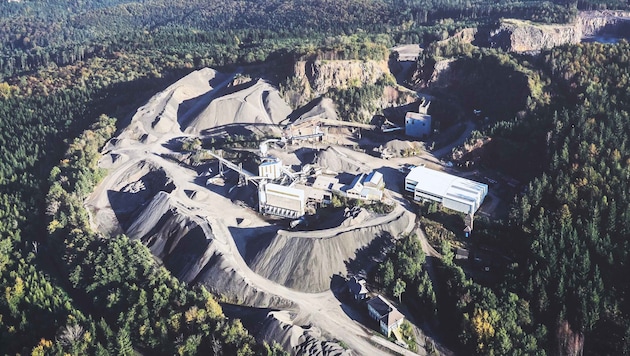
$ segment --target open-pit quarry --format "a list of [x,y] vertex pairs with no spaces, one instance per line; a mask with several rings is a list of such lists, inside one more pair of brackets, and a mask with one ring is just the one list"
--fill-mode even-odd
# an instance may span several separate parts
[[[338,221],[332,226],[291,229],[287,219],[273,218],[257,210],[257,191],[261,177],[248,176],[246,181],[217,161],[212,154],[218,144],[244,139],[281,137],[290,118],[299,120],[320,119],[327,123],[326,132],[346,134],[361,127],[331,125],[338,120],[332,103],[329,99],[320,100],[296,116],[274,86],[262,80],[244,80],[237,74],[224,74],[211,69],[202,69],[186,76],[152,98],[134,114],[129,125],[104,147],[99,165],[109,173],[86,201],[93,226],[106,235],[123,233],[144,243],[161,263],[183,282],[202,285],[231,304],[275,310],[267,315],[257,336],[269,341],[277,340],[294,353],[321,354],[379,354],[389,350],[370,341],[374,332],[351,318],[331,289],[333,276],[353,274],[348,267],[360,251],[412,231],[415,226],[415,216],[400,203],[394,192],[385,189],[385,198],[393,207],[389,213],[375,213],[364,209],[352,215],[342,209],[328,219]],[[318,140],[292,141],[279,139],[269,145],[269,153],[280,159],[291,176],[307,172],[313,176],[328,171],[349,175],[364,173],[383,166],[384,160],[344,148],[327,148],[334,143]],[[240,144],[240,149],[232,150],[230,158],[244,170],[255,170],[258,148]],[[395,169],[389,168],[383,175],[388,187],[399,185]],[[342,348],[331,339],[342,340],[350,349]],[[199,147],[183,149],[197,138]]]

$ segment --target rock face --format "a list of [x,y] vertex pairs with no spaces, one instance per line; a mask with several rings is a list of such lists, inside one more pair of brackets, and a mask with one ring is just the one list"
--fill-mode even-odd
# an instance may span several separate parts
[[580,42],[582,38],[582,33],[579,27],[574,24],[562,25],[541,25],[519,20],[508,19],[502,21],[498,29],[490,33],[490,43],[491,47],[501,48],[507,51],[521,53],[538,51],[565,44],[575,44]]
[[531,52],[537,52],[544,49],[548,49],[559,45],[580,43],[584,38],[601,35],[630,35],[630,12],[614,11],[586,11],[579,13],[575,21],[570,24],[543,25],[521,20],[506,19],[501,22],[498,28],[489,33],[489,46],[497,48],[501,48],[507,51],[520,53]]
[[[380,79],[387,77],[394,79],[391,75],[387,61],[365,60],[310,60],[306,61],[297,61],[294,65],[292,80],[283,89],[283,96],[293,108],[298,108],[327,93],[331,89],[346,89],[352,87],[359,87],[374,84]],[[380,110],[390,107],[411,103],[417,99],[416,93],[398,85],[386,85],[381,96],[357,110],[356,121],[367,122]]]
[[578,26],[581,30],[584,37],[595,36],[602,34],[621,35],[627,36],[629,34],[630,26],[630,12],[624,11],[590,11],[586,12],[581,12],[576,21]]
[[453,80],[453,73],[451,65],[456,59],[449,58],[435,62],[434,70],[428,83],[434,88],[446,88]]
[[386,61],[376,61],[370,60],[366,61],[350,60],[317,60],[313,61],[300,61],[296,62],[294,69],[295,76],[303,80],[305,92],[315,97],[324,94],[331,88],[338,88],[342,89],[357,84],[373,84],[385,74],[389,72],[388,66]]

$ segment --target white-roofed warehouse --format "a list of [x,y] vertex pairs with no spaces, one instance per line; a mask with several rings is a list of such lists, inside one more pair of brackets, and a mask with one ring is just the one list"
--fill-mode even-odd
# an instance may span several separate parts
[[444,207],[464,213],[469,214],[474,214],[483,202],[488,192],[488,185],[477,182],[420,166],[413,168],[405,178],[405,190],[412,193],[415,201],[429,200],[440,202]]

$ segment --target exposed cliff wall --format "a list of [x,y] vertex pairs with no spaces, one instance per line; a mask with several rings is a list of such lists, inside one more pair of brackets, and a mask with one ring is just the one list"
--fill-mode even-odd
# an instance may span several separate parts
[[[375,114],[379,114],[386,108],[408,104],[418,99],[416,93],[401,86],[395,84],[395,79],[390,72],[387,61],[365,60],[316,60],[312,61],[299,61],[295,63],[293,74],[281,87],[282,96],[295,110],[324,95],[331,98],[337,105],[335,111],[342,120],[369,122]],[[378,88],[374,91],[374,85],[378,82]]]
[[437,61],[434,66],[433,72],[429,80],[425,85],[430,87],[434,89],[436,88],[441,89],[447,88],[453,81],[453,72],[451,64],[456,60],[451,58]]
[[359,86],[367,84],[373,84],[389,72],[387,61],[379,61],[369,60],[365,61],[355,60],[316,60],[312,61],[298,61],[294,64],[293,75],[287,84],[283,89],[283,95],[293,108],[297,108],[326,93],[332,88],[344,89],[353,86]]
[[576,20],[576,24],[582,32],[583,36],[594,36],[602,34],[618,34],[627,30],[630,26],[630,12],[626,11],[586,11],[580,13]]
[[305,91],[317,96],[324,94],[331,88],[338,88],[342,89],[353,85],[362,84],[373,84],[385,74],[390,72],[386,61],[376,61],[370,60],[366,61],[352,60],[316,60],[314,61],[297,61],[294,68],[295,76],[303,80]]
[[497,48],[501,48],[507,51],[522,53],[527,52],[535,52],[561,45],[579,43],[586,37],[602,35],[616,35],[627,36],[630,32],[630,12],[618,11],[585,11],[579,13],[574,22],[570,24],[543,25],[521,20],[510,19],[502,20],[497,29],[490,32],[489,37],[489,46]]
[[576,24],[558,25],[546,25],[536,24],[526,21],[511,19],[506,19],[501,22],[498,28],[490,33],[490,47],[501,48],[507,51],[516,52],[520,53],[538,51],[565,44],[575,44],[580,42],[582,38],[582,33],[580,28]]

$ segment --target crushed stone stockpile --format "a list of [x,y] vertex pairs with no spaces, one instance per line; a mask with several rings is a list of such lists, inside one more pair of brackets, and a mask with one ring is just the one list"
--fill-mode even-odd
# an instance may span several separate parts
[[319,152],[318,152],[313,162],[316,165],[320,167],[324,167],[326,172],[334,173],[345,172],[354,174],[361,173],[365,173],[369,172],[369,168],[366,167],[363,162],[361,162],[355,159],[332,147],[329,147]]
[[[242,241],[244,236],[232,236],[256,233],[260,227],[269,229],[269,225],[252,212],[237,206],[223,196],[198,185],[198,173],[164,157],[174,155],[172,142],[182,137],[195,137],[196,133],[210,128],[235,124],[250,125],[271,125],[285,118],[290,109],[280,98],[277,89],[262,80],[230,87],[235,75],[219,73],[211,69],[202,69],[188,75],[154,96],[134,114],[129,125],[104,147],[104,155],[98,164],[108,170],[108,174],[86,201],[93,227],[108,235],[123,233],[140,240],[153,252],[176,277],[186,282],[203,284],[209,289],[235,302],[262,307],[283,308],[292,307],[293,303],[257,287],[246,275],[251,272],[240,256],[235,240]],[[247,218],[251,229],[240,229],[237,217]]]
[[213,231],[213,225],[207,218],[197,215],[176,201],[167,193],[161,191],[133,219],[132,225],[126,230],[129,237],[141,240],[153,254],[161,259],[168,270],[179,279],[187,283],[201,282],[210,290],[219,293],[232,300],[237,300],[244,305],[278,308],[291,308],[293,303],[274,295],[263,292],[248,283],[241,270],[235,265],[230,263],[229,251],[225,248],[229,243],[226,239],[231,237]]
[[229,88],[224,89],[220,96],[213,100],[206,98],[200,98],[198,103],[186,114],[179,120],[186,133],[195,134],[203,133],[207,130],[226,125],[242,124],[249,125],[256,125],[270,131],[281,132],[275,127],[293,111],[280,96],[278,90],[263,80],[252,81]]
[[209,101],[218,94],[218,90],[214,90],[216,86],[220,87],[230,81],[233,76],[223,74],[209,68],[205,68],[187,75],[150,99],[146,104],[137,110],[129,124],[114,141],[117,146],[126,146],[120,144],[121,140],[129,145],[133,141],[139,141],[147,144],[156,141],[160,136],[182,134],[182,129],[179,122],[198,104],[201,99]]
[[417,141],[406,141],[395,139],[386,143],[385,147],[392,152],[397,152],[395,153],[400,154],[406,150],[417,150],[424,151],[424,147],[422,143]]
[[336,106],[333,101],[333,100],[329,98],[322,97],[312,101],[304,107],[307,111],[301,114],[295,121],[295,123],[298,123],[309,120],[325,119],[328,120],[338,120],[338,116],[336,110]]
[[293,355],[309,355],[348,356],[354,354],[349,350],[347,350],[337,343],[323,340],[321,332],[318,328],[311,326],[305,327],[294,325],[288,312],[284,311],[270,312],[262,323],[260,332],[256,337],[269,342],[276,341],[286,350],[290,350]]
[[295,232],[279,231],[268,246],[259,252],[249,266],[259,274],[269,279],[285,286],[299,291],[316,293],[329,289],[332,276],[336,274],[348,275],[347,263],[356,257],[357,250],[367,247],[374,239],[396,237],[408,229],[413,218],[405,209],[397,208],[392,213],[368,221],[368,225],[356,227],[344,227],[324,230],[303,232]]

